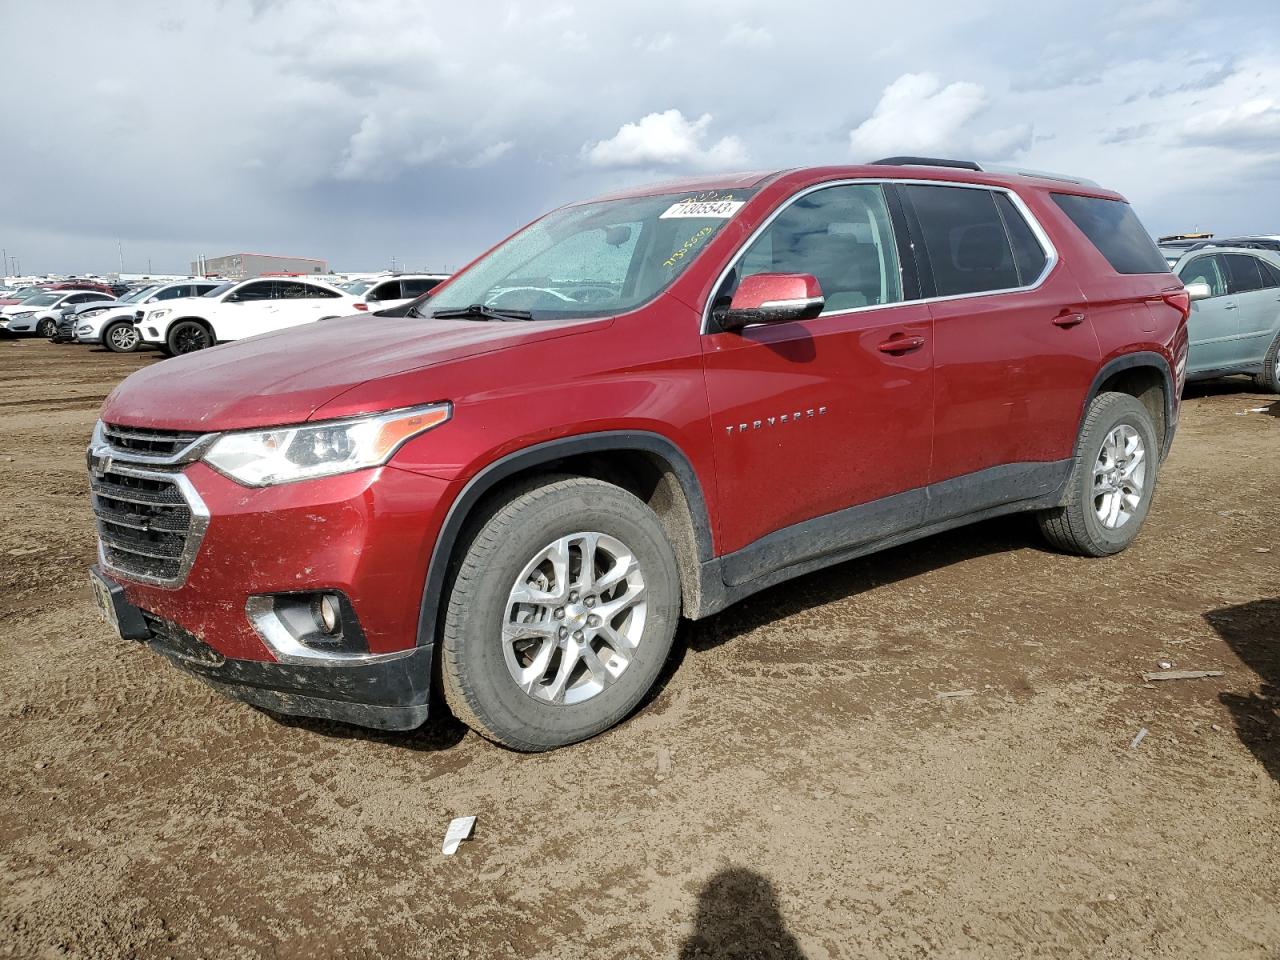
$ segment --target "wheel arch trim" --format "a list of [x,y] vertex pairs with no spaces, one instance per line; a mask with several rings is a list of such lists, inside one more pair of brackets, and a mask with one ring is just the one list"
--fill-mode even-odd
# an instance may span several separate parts
[[451,504],[432,548],[422,592],[416,646],[433,646],[440,611],[445,600],[443,593],[449,565],[466,522],[483,497],[501,482],[520,473],[575,455],[614,452],[640,452],[657,456],[670,467],[681,487],[688,506],[700,564],[713,558],[713,547],[709,517],[700,481],[688,458],[676,443],[664,435],[647,431],[620,430],[570,436],[544,442],[512,452],[488,464],[470,478]]
[[1114,375],[1131,369],[1150,368],[1158,371],[1164,383],[1164,435],[1161,439],[1161,458],[1166,457],[1171,446],[1176,428],[1175,411],[1177,400],[1173,375],[1166,357],[1154,351],[1140,351],[1113,358],[1102,366],[1096,374],[1084,399],[1079,416],[1075,445],[1078,451],[1081,430],[1090,405],[1099,394],[1103,383]]

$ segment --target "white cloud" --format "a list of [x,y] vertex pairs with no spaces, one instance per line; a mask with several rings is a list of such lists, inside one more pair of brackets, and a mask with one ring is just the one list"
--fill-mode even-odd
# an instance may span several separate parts
[[426,163],[443,155],[448,143],[442,138],[424,139],[419,132],[423,125],[421,118],[410,108],[399,108],[390,111],[369,113],[364,116],[357,131],[350,137],[346,151],[335,169],[335,176],[342,180],[386,180],[406,168]]
[[494,162],[509,152],[515,145],[514,141],[507,140],[491,144],[482,149],[468,161],[467,165],[471,167],[481,167]]
[[729,169],[746,163],[746,150],[737,136],[728,135],[708,144],[708,131],[713,119],[711,114],[704,114],[696,120],[687,120],[679,109],[670,109],[660,113],[650,113],[634,123],[624,123],[613,138],[585,145],[581,153],[590,165],[597,167],[688,167],[706,169]]
[[635,49],[646,53],[663,53],[672,49],[677,45],[674,35],[668,32],[654,35],[639,36],[631,43]]
[[774,38],[770,31],[762,27],[754,27],[737,21],[731,26],[724,39],[726,45],[748,49],[763,49],[773,46]]
[[1033,130],[1029,124],[982,130],[974,122],[987,110],[989,99],[984,87],[976,83],[959,81],[944,85],[935,74],[903,74],[885,89],[871,116],[850,133],[850,150],[856,159],[866,160],[890,154],[969,155],[990,159],[1001,159],[1027,149]]
[[1272,98],[1257,98],[1227,107],[1203,112],[1188,119],[1183,126],[1183,141],[1191,143],[1200,143],[1238,149],[1266,149],[1280,147],[1280,100]]

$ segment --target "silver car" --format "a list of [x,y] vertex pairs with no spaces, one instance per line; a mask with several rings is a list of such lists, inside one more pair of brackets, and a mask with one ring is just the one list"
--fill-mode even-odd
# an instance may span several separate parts
[[1280,253],[1256,249],[1224,247],[1207,247],[1186,252],[1173,268],[1192,296],[1193,303],[1188,325],[1190,344],[1187,379],[1203,379],[1234,374],[1251,374],[1261,389],[1280,394]]

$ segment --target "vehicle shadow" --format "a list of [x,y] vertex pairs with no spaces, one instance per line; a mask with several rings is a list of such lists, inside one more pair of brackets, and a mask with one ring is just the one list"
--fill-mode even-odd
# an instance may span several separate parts
[[804,955],[794,937],[787,931],[772,884],[762,875],[746,868],[732,867],[717,872],[700,891],[693,933],[682,943],[678,956],[682,960],[697,960],[701,958],[739,958],[743,960],[804,960]]
[[456,746],[467,735],[468,727],[451,715],[442,696],[432,702],[433,715],[421,726],[409,731],[377,730],[324,719],[278,714],[265,710],[274,720],[282,726],[337,740],[360,740],[413,751],[427,753],[448,750]]
[[1027,547],[1046,550],[1029,515],[1016,514],[969,525],[810,573],[753,595],[711,618],[686,625],[684,641],[697,652],[715,648],[770,622],[879,587],[915,577],[961,561]]
[[1272,598],[1223,608],[1205,613],[1205,619],[1226,642],[1245,665],[1256,673],[1260,681],[1260,689],[1246,694],[1222,693],[1218,697],[1231,713],[1239,739],[1256,757],[1274,780],[1280,783],[1280,598]]
[[1181,399],[1186,400],[1209,396],[1227,396],[1239,394],[1259,394],[1259,389],[1250,376],[1239,375],[1214,379],[1210,379],[1186,382]]

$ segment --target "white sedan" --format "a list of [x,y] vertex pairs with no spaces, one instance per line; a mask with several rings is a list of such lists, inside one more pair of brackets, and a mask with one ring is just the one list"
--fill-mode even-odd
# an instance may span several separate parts
[[307,323],[356,313],[356,298],[328,284],[313,280],[255,278],[224,283],[202,296],[173,300],[147,310],[135,323],[144,342],[156,345],[169,355],[188,353],[220,343]]
[[5,329],[14,334],[29,334],[50,337],[56,332],[59,308],[92,301],[113,301],[112,296],[97,292],[74,290],[48,290],[34,295],[19,303],[0,308],[0,329]]

